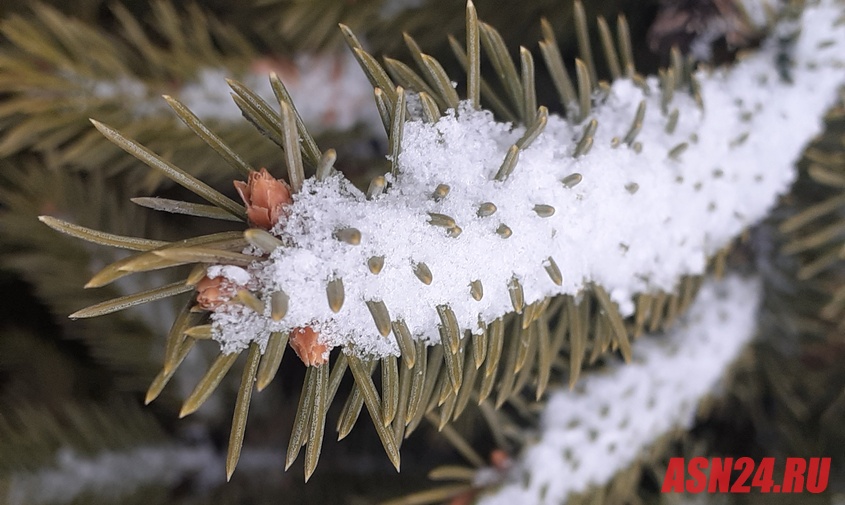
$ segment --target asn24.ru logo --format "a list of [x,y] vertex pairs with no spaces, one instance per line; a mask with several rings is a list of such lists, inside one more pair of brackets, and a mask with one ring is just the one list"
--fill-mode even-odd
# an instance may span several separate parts
[[688,462],[683,458],[671,458],[667,469],[662,488],[662,493],[698,493],[702,492],[715,493],[749,493],[753,488],[762,493],[800,493],[806,491],[812,493],[821,493],[827,488],[831,461],[830,457],[798,458],[786,458],[780,483],[774,481],[775,465],[775,458],[762,458],[755,472],[755,461],[750,457],[732,458],[715,458],[693,457]]

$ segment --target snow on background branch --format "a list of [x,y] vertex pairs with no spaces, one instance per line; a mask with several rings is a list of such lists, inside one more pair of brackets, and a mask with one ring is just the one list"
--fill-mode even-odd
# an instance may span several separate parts
[[703,286],[698,298],[676,328],[664,335],[641,339],[634,348],[634,360],[629,364],[614,362],[607,371],[588,374],[581,379],[574,391],[560,390],[551,394],[542,416],[539,440],[524,451],[506,484],[479,502],[483,505],[526,503],[564,503],[568,495],[607,484],[616,473],[635,462],[645,448],[676,427],[687,431],[692,425],[697,405],[704,396],[712,392],[725,370],[755,333],[761,286],[760,281],[732,276],[720,282],[711,281]]

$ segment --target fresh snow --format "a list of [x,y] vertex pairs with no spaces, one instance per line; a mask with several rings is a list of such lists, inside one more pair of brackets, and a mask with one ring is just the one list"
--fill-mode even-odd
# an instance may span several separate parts
[[615,362],[605,370],[585,375],[573,391],[559,390],[551,394],[542,416],[539,438],[536,443],[525,449],[502,486],[479,501],[480,505],[507,505],[516,503],[547,504],[565,503],[568,495],[607,484],[616,473],[634,463],[644,450],[661,436],[676,428],[687,430],[691,427],[699,400],[714,390],[728,365],[733,362],[754,333],[761,288],[760,281],[731,276],[721,282],[710,282],[704,285],[698,298],[687,314],[670,333],[641,339],[633,349],[633,363]]
[[[707,259],[765,216],[795,179],[794,165],[806,143],[822,128],[822,116],[845,80],[845,29],[834,25],[843,13],[842,2],[825,0],[805,9],[800,24],[806,27],[792,51],[791,83],[779,76],[777,40],[730,68],[698,73],[704,108],[699,111],[691,97],[678,91],[668,110],[678,108],[681,117],[673,134],[664,133],[667,117],[660,113],[661,92],[652,77],[647,94],[628,80],[617,80],[591,114],[599,123],[592,152],[576,159],[571,156],[584,127],[550,115],[545,131],[523,152],[513,173],[504,183],[493,180],[509,148],[525,129],[496,121],[488,111],[473,111],[465,104],[433,125],[417,121],[406,122],[397,176],[388,191],[371,201],[339,175],[321,182],[309,178],[291,206],[289,217],[273,231],[288,244],[248,268],[253,278],[247,286],[265,301],[280,288],[290,296],[288,314],[278,323],[269,318],[269,302],[263,315],[233,303],[213,315],[214,333],[224,352],[243,350],[252,340],[264,345],[270,332],[311,325],[329,347],[344,346],[364,355],[399,354],[395,339],[379,336],[365,301],[384,301],[392,320],[403,319],[417,339],[439,343],[437,305],[449,304],[463,329],[474,330],[513,310],[507,286],[514,277],[523,285],[526,304],[560,294],[578,294],[593,282],[604,287],[626,316],[634,311],[633,296],[642,292],[673,291],[682,275],[704,274]],[[648,104],[640,135],[641,153],[627,146],[611,147],[613,137],[625,137],[641,99]],[[335,278],[343,279],[346,302],[338,314],[331,313],[326,296],[326,283]],[[430,212],[451,215],[464,232],[455,239],[443,229],[428,223]],[[334,239],[336,229],[356,227],[363,237],[357,246]],[[551,256],[563,272],[563,286],[555,286],[543,267]],[[433,273],[433,282],[426,286],[413,273],[414,264],[425,263]],[[385,256],[384,269],[376,276],[366,266],[371,256]],[[493,202],[499,211],[482,219],[475,214],[482,202]],[[470,282],[481,280],[485,295],[480,302],[469,296]],[[572,173],[582,173],[584,181],[571,189],[559,182]],[[552,217],[539,217],[532,209],[539,204],[551,205],[557,210]],[[452,192],[438,202],[431,195],[438,184],[448,184]],[[683,142],[689,148],[675,159],[668,152]],[[504,223],[514,234],[505,240],[495,232]]]
[[207,277],[212,278],[223,277],[234,284],[243,286],[249,283],[251,279],[249,272],[243,268],[231,265],[215,265],[207,268]]

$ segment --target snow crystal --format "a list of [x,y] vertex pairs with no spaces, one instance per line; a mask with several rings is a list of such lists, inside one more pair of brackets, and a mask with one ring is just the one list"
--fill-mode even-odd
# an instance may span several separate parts
[[229,265],[215,265],[209,267],[207,271],[207,277],[212,278],[223,277],[232,282],[240,286],[246,286],[252,278],[248,271],[240,267]]
[[540,439],[524,451],[502,487],[479,501],[483,505],[510,504],[514,503],[551,504],[564,503],[568,495],[607,484],[615,474],[633,463],[649,445],[674,428],[690,429],[698,402],[714,388],[724,371],[754,334],[761,285],[758,280],[746,280],[735,276],[718,283],[711,282],[704,285],[697,300],[676,328],[667,334],[641,339],[634,348],[634,358],[631,364],[615,363],[603,373],[591,373],[581,379],[574,391],[559,390],[551,394],[542,416]]
[[[404,320],[415,337],[432,343],[439,342],[437,305],[448,304],[463,329],[473,330],[513,310],[507,286],[516,278],[523,286],[526,305],[559,294],[577,294],[594,282],[604,287],[626,316],[633,312],[635,294],[673,291],[681,276],[705,273],[706,260],[767,214],[795,178],[794,164],[808,140],[822,128],[821,118],[844,80],[845,31],[834,26],[842,5],[829,0],[804,10],[802,34],[791,56],[795,64],[791,83],[781,79],[776,63],[779,55],[776,41],[728,69],[697,73],[704,105],[700,110],[691,96],[677,91],[667,110],[679,109],[681,116],[674,131],[668,134],[656,78],[648,80],[649,93],[628,80],[617,80],[592,112],[599,125],[590,155],[571,157],[584,128],[552,115],[544,132],[521,155],[512,175],[505,181],[493,180],[509,148],[523,135],[524,128],[495,121],[490,112],[471,110],[467,104],[433,124],[417,121],[406,122],[397,176],[387,191],[371,201],[339,176],[320,182],[310,178],[294,199],[288,219],[273,230],[287,245],[250,267],[259,297],[266,301],[278,289],[290,295],[289,311],[282,321],[272,321],[268,312],[235,317],[230,313],[214,315],[216,337],[227,352],[243,348],[256,339],[262,346],[269,332],[311,325],[329,346],[346,345],[365,355],[399,354],[395,339],[379,336],[365,301],[383,301],[392,320]],[[648,105],[636,149],[623,144],[613,148],[613,139],[625,137],[641,100]],[[345,287],[345,304],[337,315],[330,310],[326,295],[326,283],[339,277]],[[429,222],[431,213],[450,215],[463,231],[457,238]],[[335,231],[351,227],[362,232],[359,246],[336,240]],[[543,268],[551,257],[561,269],[564,284],[556,287]],[[434,278],[428,286],[414,275],[415,264],[427,264]],[[372,256],[384,256],[384,269],[376,276],[366,266]],[[469,296],[471,281],[481,281],[485,294],[479,302]],[[571,189],[559,181],[574,173],[583,174],[583,182]],[[498,211],[486,218],[476,212],[483,202],[494,202]],[[553,205],[555,214],[543,218],[533,210],[536,205]],[[452,188],[446,197],[434,199],[431,194],[440,183]],[[495,233],[502,224],[513,230],[509,239]],[[680,156],[669,155],[681,143],[688,147]]]

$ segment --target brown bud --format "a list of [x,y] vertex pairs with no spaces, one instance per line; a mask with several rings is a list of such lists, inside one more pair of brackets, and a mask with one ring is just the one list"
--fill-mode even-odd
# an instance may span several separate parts
[[490,462],[493,468],[498,469],[496,470],[504,471],[508,469],[512,466],[513,462],[507,452],[501,449],[494,449],[490,454]]
[[227,303],[236,293],[237,285],[222,276],[211,278],[205,276],[196,284],[197,296],[197,303],[201,309],[212,311]]
[[235,187],[247,207],[247,215],[250,223],[257,227],[268,230],[278,223],[284,214],[284,208],[292,202],[290,187],[284,182],[273,177],[263,168],[257,172],[251,172],[246,183],[242,181],[234,181]]
[[327,349],[326,345],[318,342],[319,338],[319,333],[310,327],[300,327],[292,330],[290,335],[289,342],[294,351],[306,366],[316,366],[325,364],[328,361],[325,357]]

